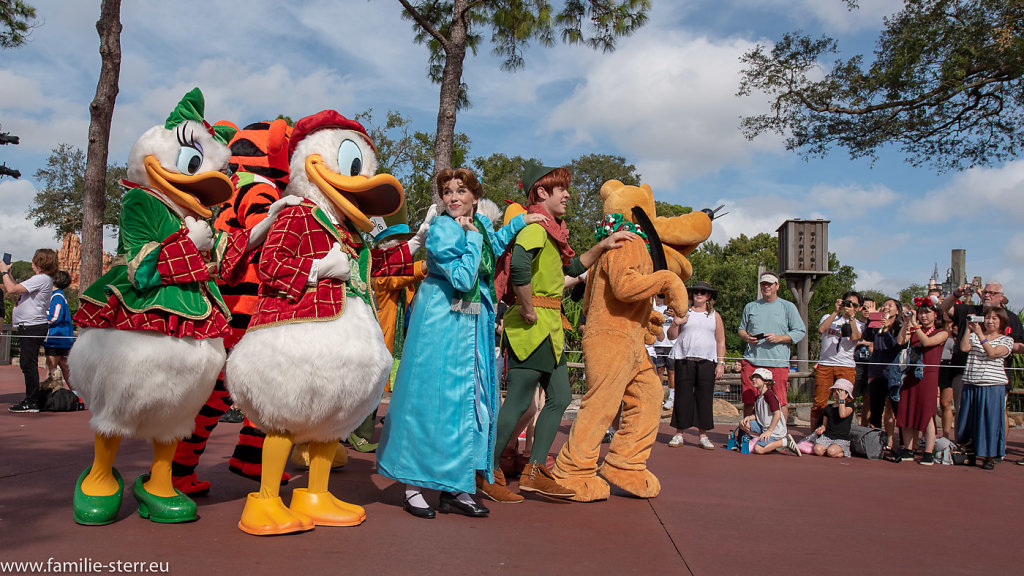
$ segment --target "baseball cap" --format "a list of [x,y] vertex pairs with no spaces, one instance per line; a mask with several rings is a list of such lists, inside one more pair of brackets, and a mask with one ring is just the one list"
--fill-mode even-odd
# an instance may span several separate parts
[[836,380],[830,389],[837,389],[846,391],[849,396],[853,396],[853,384],[849,380],[840,378]]
[[766,272],[759,277],[759,282],[766,282],[775,284],[780,282],[778,278],[774,273]]
[[773,383],[773,374],[769,369],[765,368],[757,368],[751,373],[751,377],[755,376],[759,377],[767,383]]

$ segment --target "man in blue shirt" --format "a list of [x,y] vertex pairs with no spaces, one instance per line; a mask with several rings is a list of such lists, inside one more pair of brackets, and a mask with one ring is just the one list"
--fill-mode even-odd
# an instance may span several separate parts
[[751,374],[758,368],[767,368],[772,373],[775,384],[774,390],[782,406],[784,416],[788,416],[787,397],[789,366],[792,345],[806,337],[806,328],[795,305],[778,297],[779,279],[773,272],[766,272],[759,277],[760,299],[746,304],[743,310],[738,331],[740,338],[747,344],[741,364],[742,401],[744,405],[744,416],[752,415],[757,394],[750,380]]

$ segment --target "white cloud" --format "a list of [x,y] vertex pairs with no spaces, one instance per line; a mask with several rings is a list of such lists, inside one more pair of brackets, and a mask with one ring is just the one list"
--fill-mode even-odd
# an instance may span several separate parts
[[36,191],[32,184],[23,180],[11,180],[4,178],[0,183],[0,198],[3,198],[3,208],[0,212],[0,251],[12,253],[14,260],[31,260],[35,250],[41,248],[59,248],[60,244],[54,238],[52,230],[47,228],[36,228],[26,216],[27,210],[31,203]]
[[[808,14],[821,22],[827,30],[839,33],[852,33],[865,30],[873,30],[881,27],[883,17],[895,14],[900,7],[900,3],[889,0],[858,0],[858,9],[850,10],[845,2],[838,0],[785,0],[779,4],[788,5],[788,9],[794,12]],[[786,5],[779,8],[786,9]]]
[[898,297],[899,292],[913,283],[909,278],[893,276],[876,270],[860,268],[856,270],[857,275],[857,279],[855,283],[855,289],[859,291],[868,290],[874,290],[891,297]]
[[768,137],[748,143],[738,131],[738,116],[762,111],[755,98],[735,98],[740,67],[739,56],[753,44],[745,40],[716,40],[663,30],[628,39],[614,53],[595,58],[585,70],[585,78],[570,97],[558,104],[549,114],[548,129],[567,132],[571,144],[612,147],[637,160],[637,167],[655,188],[717,171],[726,165],[747,162],[755,150],[780,150],[779,139]]
[[[915,202],[904,208],[904,214],[918,222],[927,223],[939,223],[967,217],[990,223],[1008,217],[1016,221],[1024,216],[1024,161],[1009,161],[1002,166],[993,168],[974,168],[954,175],[946,186],[926,194],[921,202]],[[970,211],[958,210],[958,206],[970,206]]]
[[808,193],[807,199],[810,204],[826,209],[834,221],[859,219],[875,210],[885,207],[897,201],[900,197],[895,191],[882,184],[872,184],[863,186],[858,184],[835,185],[834,184],[815,184]]
[[1006,241],[1003,247],[1003,251],[1007,264],[1015,266],[1024,266],[1024,233],[1016,233]]

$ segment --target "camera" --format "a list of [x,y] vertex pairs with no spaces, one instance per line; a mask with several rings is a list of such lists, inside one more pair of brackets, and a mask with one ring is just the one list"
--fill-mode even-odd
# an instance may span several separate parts
[[913,311],[909,309],[903,311],[902,316],[905,318],[909,318],[913,315]]
[[846,308],[847,307],[853,307],[854,303],[850,300],[844,300],[842,303],[842,307]]
[[983,323],[984,321],[984,316],[972,314],[967,316],[967,322],[972,323]]

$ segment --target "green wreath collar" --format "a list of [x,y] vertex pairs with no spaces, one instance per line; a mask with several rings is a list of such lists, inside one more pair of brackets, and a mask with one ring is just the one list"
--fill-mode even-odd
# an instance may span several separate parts
[[631,232],[642,238],[647,246],[648,251],[651,252],[650,243],[647,234],[636,224],[626,219],[624,215],[619,213],[606,214],[604,219],[595,230],[594,235],[595,240],[599,242],[617,231],[624,230]]

